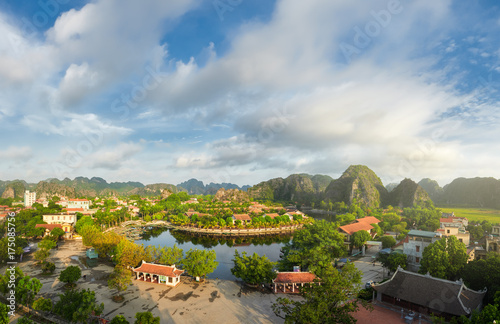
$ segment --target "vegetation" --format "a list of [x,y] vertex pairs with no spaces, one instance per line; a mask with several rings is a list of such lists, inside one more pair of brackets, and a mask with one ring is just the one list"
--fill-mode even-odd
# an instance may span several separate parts
[[41,297],[34,301],[33,305],[33,309],[40,311],[43,311],[48,312],[52,311],[53,305],[52,300],[50,299],[46,299],[42,297]]
[[383,254],[379,253],[377,256],[377,260],[382,263],[383,267],[387,268],[389,271],[394,272],[400,267],[403,269],[406,269],[408,264],[407,262],[408,256],[405,254],[395,253],[387,254]]
[[442,212],[447,213],[454,213],[456,217],[465,217],[471,222],[481,222],[486,221],[492,224],[500,223],[500,209],[480,208],[439,208]]
[[152,313],[150,312],[137,312],[135,316],[136,320],[135,320],[134,324],[160,324],[160,318],[158,317],[154,317]]
[[67,283],[68,286],[74,286],[74,284],[77,280],[81,278],[81,271],[80,267],[76,266],[69,266],[59,274],[59,281]]
[[[132,284],[131,275],[130,271],[126,269],[119,266],[116,266],[108,281],[108,285],[110,289],[116,289],[119,295],[122,291],[125,291],[128,287],[128,285]],[[118,297],[122,297],[121,295]]]
[[216,260],[216,254],[214,250],[205,250],[191,249],[186,253],[186,257],[182,260],[183,268],[189,274],[194,277],[199,277],[204,278],[206,275],[211,273],[217,268],[218,264]]
[[293,266],[301,266],[301,269],[310,271],[318,275],[321,270],[329,267],[336,258],[343,256],[346,252],[344,244],[344,237],[337,229],[337,224],[329,222],[324,220],[320,220],[311,224],[307,224],[301,229],[295,232],[292,242],[286,244],[282,249],[283,256],[279,259],[278,267],[280,271],[289,271],[293,270]]
[[8,324],[9,322],[9,313],[8,315],[9,310],[7,306],[3,303],[0,303],[0,324]]
[[15,267],[13,272],[7,269],[5,275],[0,276],[0,293],[6,294],[10,292],[12,288],[10,285],[11,283],[11,277],[14,276],[16,302],[28,306],[33,302],[34,298],[39,291],[43,287],[41,283],[38,279],[25,275],[19,267]]
[[444,279],[452,280],[456,280],[466,264],[468,259],[465,244],[461,242],[454,236],[450,236],[441,239],[431,244],[425,248],[422,255],[422,259],[420,263],[421,266],[419,272],[423,274],[429,272],[431,276]]
[[241,256],[236,249],[233,260],[235,266],[231,269],[231,273],[236,277],[241,279],[246,283],[254,285],[262,283],[270,283],[276,276],[276,272],[272,270],[276,263],[272,262],[265,256],[259,256],[256,252],[251,256],[247,256],[246,252],[242,252]]
[[60,315],[65,319],[71,322],[83,323],[89,319],[91,315],[100,315],[104,308],[104,304],[97,305],[94,291],[86,290],[75,290],[71,289],[66,291],[63,295],[59,295],[60,299],[55,305],[53,309],[55,313]]
[[392,236],[382,236],[380,240],[382,243],[382,248],[384,249],[388,248],[392,248],[397,243],[395,238]]
[[470,288],[476,290],[481,290],[487,287],[487,292],[484,301],[485,304],[494,302],[494,297],[497,292],[500,292],[500,255],[496,254],[489,254],[487,259],[475,260],[467,263],[461,273],[461,278],[463,278],[465,284]]
[[284,319],[286,323],[356,323],[356,319],[352,318],[352,312],[358,311],[358,300],[352,301],[353,296],[357,296],[361,279],[361,274],[352,263],[347,263],[340,272],[335,269],[330,268],[318,282],[311,285],[306,285],[300,290],[300,294],[304,299],[299,301],[281,297],[272,306],[274,313],[279,317]]
[[351,243],[352,247],[356,247],[360,248],[364,245],[365,245],[367,241],[371,239],[371,235],[366,231],[362,230],[362,231],[355,232],[351,237]]
[[117,315],[111,320],[110,324],[129,324],[129,323],[123,315]]

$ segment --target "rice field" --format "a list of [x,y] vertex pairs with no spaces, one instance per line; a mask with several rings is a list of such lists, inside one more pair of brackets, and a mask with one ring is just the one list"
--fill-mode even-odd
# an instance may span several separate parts
[[438,207],[441,211],[445,213],[449,213],[454,212],[455,216],[460,217],[466,217],[470,221],[480,221],[487,220],[493,224],[500,223],[500,210],[495,209],[479,208],[444,208]]

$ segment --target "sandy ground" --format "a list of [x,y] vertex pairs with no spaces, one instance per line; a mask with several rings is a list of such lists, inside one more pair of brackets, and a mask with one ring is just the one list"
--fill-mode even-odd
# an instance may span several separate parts
[[[115,315],[123,315],[133,324],[136,312],[151,311],[155,316],[159,316],[162,323],[283,323],[282,319],[276,317],[271,308],[272,303],[281,295],[248,290],[235,281],[219,280],[210,280],[200,283],[192,282],[188,277],[183,277],[183,282],[178,286],[173,288],[162,285],[132,280],[133,284],[122,294],[126,299],[121,303],[115,303],[111,298],[116,291],[111,291],[107,286],[107,277],[113,269],[111,264],[101,264],[91,268],[84,265],[80,259],[85,256],[85,249],[79,240],[62,242],[57,250],[52,250],[48,261],[55,262],[56,268],[54,274],[49,276],[41,275],[41,270],[39,266],[35,266],[32,257],[25,257],[24,261],[18,264],[24,273],[37,278],[42,282],[43,286],[37,297],[42,296],[57,301],[58,295],[64,293],[63,284],[57,279],[60,272],[70,265],[79,265],[82,270],[82,275],[86,275],[86,279],[80,279],[77,283],[79,289],[89,289],[96,292],[97,300],[105,306],[103,314],[106,318],[112,319]],[[0,271],[5,273],[5,266]],[[291,298],[301,298],[296,295]]]

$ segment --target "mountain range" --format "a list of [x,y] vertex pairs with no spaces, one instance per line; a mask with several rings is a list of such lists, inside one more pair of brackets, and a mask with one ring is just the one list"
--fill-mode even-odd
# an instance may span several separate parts
[[392,183],[385,186],[375,172],[363,165],[352,165],[337,180],[327,175],[293,174],[285,178],[276,178],[264,181],[254,186],[240,186],[229,183],[212,183],[205,185],[201,180],[193,179],[175,185],[164,183],[145,185],[139,182],[108,182],[102,178],[94,177],[90,178],[80,177],[73,179],[48,179],[35,184],[21,180],[7,181],[0,181],[0,191],[2,198],[22,197],[25,190],[37,191],[37,197],[48,197],[64,195],[70,197],[88,197],[100,195],[121,195],[160,196],[165,189],[173,193],[184,191],[192,195],[215,194],[221,187],[227,190],[234,189],[248,192],[249,197],[254,199],[277,201],[319,206],[321,202],[343,202],[349,205],[355,202],[370,207],[384,207],[389,205],[402,207],[419,206],[427,206],[431,201],[438,206],[456,206],[500,209],[500,180],[493,178],[458,178],[441,188],[436,181],[426,178],[417,183],[410,179],[405,179],[398,184]]

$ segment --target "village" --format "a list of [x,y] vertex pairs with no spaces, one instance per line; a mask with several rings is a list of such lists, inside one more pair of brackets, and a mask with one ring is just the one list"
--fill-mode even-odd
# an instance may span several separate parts
[[[69,287],[62,282],[60,274],[70,267],[78,267],[79,273],[71,283],[80,289],[94,291],[96,304],[102,303],[102,309],[92,308],[88,318],[105,323],[121,317],[130,322],[142,311],[165,322],[198,322],[205,318],[226,323],[246,322],[275,323],[283,320],[273,306],[279,304],[282,295],[296,302],[302,301],[304,287],[319,286],[324,279],[311,263],[299,264],[285,270],[279,260],[278,267],[263,257],[262,262],[270,264],[271,274],[250,282],[248,274],[239,274],[241,281],[205,277],[214,269],[201,271],[186,266],[187,261],[164,256],[161,251],[141,248],[132,242],[139,239],[146,228],[166,228],[191,234],[220,237],[259,236],[317,230],[313,227],[325,223],[335,226],[335,234],[344,252],[335,254],[332,262],[339,271],[351,263],[362,275],[357,285],[366,293],[359,292],[372,305],[370,310],[360,307],[351,315],[361,323],[414,322],[432,322],[435,316],[448,320],[461,316],[470,317],[474,312],[482,309],[487,289],[471,289],[459,278],[431,275],[432,267],[425,253],[427,247],[449,239],[449,244],[461,244],[465,254],[462,266],[470,262],[485,260],[500,252],[499,245],[500,225],[492,225],[490,233],[476,241],[467,230],[470,224],[466,218],[444,213],[439,216],[439,227],[432,231],[405,227],[399,215],[403,212],[391,207],[377,216],[363,216],[361,209],[351,208],[349,213],[339,215],[337,224],[316,220],[302,212],[297,207],[251,201],[209,201],[201,197],[192,197],[184,193],[163,198],[136,198],[103,197],[72,199],[66,197],[36,198],[36,193],[25,191],[24,201],[0,206],[2,222],[43,210],[42,216],[15,235],[23,236],[25,246],[16,251],[17,265],[26,275],[39,279],[41,287],[34,295],[41,300],[57,300]],[[39,308],[39,303],[22,305],[16,319],[27,309],[38,318],[55,323],[64,322],[61,316]],[[46,247],[45,243],[56,235],[54,246]],[[216,265],[215,254],[212,259],[207,257],[206,263]],[[109,278],[121,278],[117,284],[110,284]],[[175,248],[167,247],[166,254],[175,254]],[[118,298],[111,287],[115,287],[121,293]],[[45,268],[48,264],[54,264],[48,272]],[[427,274],[421,272],[423,263]],[[120,252],[122,260],[115,258]],[[119,245],[124,251],[115,250]],[[442,291],[450,291],[445,297]]]

